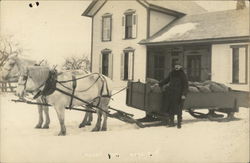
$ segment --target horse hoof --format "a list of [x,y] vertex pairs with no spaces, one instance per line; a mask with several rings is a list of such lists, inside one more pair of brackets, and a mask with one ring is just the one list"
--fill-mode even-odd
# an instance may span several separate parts
[[87,122],[86,125],[90,126],[91,124],[91,122]]
[[85,127],[85,124],[81,124],[80,123],[79,128]]
[[47,125],[45,125],[41,128],[45,129],[49,129],[49,126]]
[[107,128],[102,128],[101,131],[107,131]]
[[98,128],[94,128],[93,130],[92,128],[92,132],[96,132],[100,130]]
[[57,135],[60,136],[65,136],[66,134],[66,132],[61,132]]
[[36,125],[35,128],[37,129],[41,129],[43,127],[40,125]]

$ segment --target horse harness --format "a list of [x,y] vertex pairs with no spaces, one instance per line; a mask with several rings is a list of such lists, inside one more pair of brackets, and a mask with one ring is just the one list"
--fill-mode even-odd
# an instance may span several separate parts
[[[100,102],[101,102],[101,98],[105,97],[107,98],[111,98],[111,95],[110,95],[108,86],[106,78],[102,75],[97,73],[93,73],[79,78],[76,78],[73,74],[72,76],[72,80],[60,81],[57,80],[57,78],[58,74],[56,70],[50,70],[49,73],[47,80],[39,87],[38,86],[39,91],[38,92],[33,98],[35,99],[39,97],[40,96],[45,97],[52,94],[56,91],[58,91],[62,93],[71,97],[69,105],[67,108],[71,109],[72,107],[73,101],[74,99],[78,99],[79,101],[79,98],[75,96],[76,89],[77,85],[77,81],[84,78],[88,77],[91,75],[98,74],[98,76],[97,78],[87,89],[79,91],[77,92],[85,92],[87,91],[94,86],[94,84],[98,82],[98,80],[102,80],[102,84],[99,96],[98,96],[91,101],[90,103],[86,102],[88,104],[85,106],[94,107],[99,106]],[[57,83],[69,90],[73,92],[71,93],[69,93],[63,90],[56,87],[56,85]],[[72,88],[70,88],[64,85],[64,83],[69,83],[67,82],[72,82]],[[27,81],[28,75],[27,75],[24,80],[26,80],[25,82],[25,86]],[[96,105],[92,104],[97,100],[98,100],[97,104]],[[104,94],[104,91],[106,87],[106,94]],[[43,88],[41,91],[40,88],[43,87]]]

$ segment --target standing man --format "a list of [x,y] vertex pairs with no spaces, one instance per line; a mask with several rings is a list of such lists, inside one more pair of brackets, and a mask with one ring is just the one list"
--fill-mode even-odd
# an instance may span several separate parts
[[176,63],[174,66],[173,70],[169,73],[168,77],[159,82],[158,86],[162,87],[167,84],[166,88],[164,92],[164,96],[163,111],[169,114],[169,127],[173,127],[174,125],[174,116],[177,115],[177,128],[181,128],[182,114],[182,109],[184,101],[186,98],[187,93],[188,89],[188,83],[186,74],[184,72],[180,63]]

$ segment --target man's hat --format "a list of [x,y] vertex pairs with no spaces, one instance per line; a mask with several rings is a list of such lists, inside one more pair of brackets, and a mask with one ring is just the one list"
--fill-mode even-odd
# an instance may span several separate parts
[[177,65],[183,66],[181,62],[180,61],[176,61],[174,64],[174,66]]

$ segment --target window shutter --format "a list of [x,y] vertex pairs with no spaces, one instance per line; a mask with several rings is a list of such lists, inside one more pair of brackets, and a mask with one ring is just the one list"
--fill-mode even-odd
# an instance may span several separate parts
[[129,52],[129,56],[128,61],[129,59],[128,63],[129,61],[128,66],[128,80],[133,80],[133,52]]
[[109,70],[108,68],[109,72],[108,73],[110,78],[113,79],[113,54],[111,53],[109,53]]
[[125,16],[123,14],[122,19],[122,38],[125,39]]
[[125,57],[124,53],[121,53],[121,61],[120,66],[121,64],[121,68],[120,71],[121,69],[120,76],[121,80],[124,80],[124,55]]
[[229,74],[228,79],[230,80],[227,80],[231,82],[229,83],[233,83],[233,54],[234,56],[233,52],[233,48],[231,48],[231,55],[228,56],[230,56],[229,59]]
[[109,31],[108,38],[111,42],[112,39],[112,17],[110,17]]
[[239,83],[246,83],[246,49],[244,48],[239,48]]
[[132,38],[136,38],[137,36],[137,16],[138,15],[134,14],[132,16]]
[[102,26],[101,27],[101,39],[103,42],[104,38],[104,18],[102,18],[101,21]]
[[99,73],[102,74],[102,54],[101,52],[99,59]]

